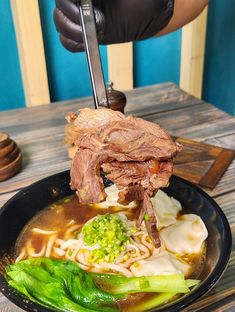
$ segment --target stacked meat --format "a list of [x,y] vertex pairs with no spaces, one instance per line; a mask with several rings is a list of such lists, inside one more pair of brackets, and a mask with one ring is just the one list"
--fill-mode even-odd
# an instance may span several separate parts
[[144,219],[149,234],[157,248],[160,244],[156,224],[156,217],[154,213],[150,197],[154,195],[159,188],[167,186],[170,176],[172,175],[173,165],[172,159],[181,148],[179,144],[174,142],[164,129],[158,125],[133,116],[125,117],[122,113],[108,109],[102,108],[95,110],[86,108],[80,110],[79,114],[72,113],[68,113],[66,117],[68,123],[66,133],[67,142],[75,145],[76,152],[72,162],[71,173],[71,188],[75,190],[80,202],[83,203],[97,203],[106,200],[106,195],[101,172],[103,171],[107,178],[115,183],[120,190],[119,195],[119,202],[124,205],[134,200],[139,200],[141,209],[137,223],[139,226]]

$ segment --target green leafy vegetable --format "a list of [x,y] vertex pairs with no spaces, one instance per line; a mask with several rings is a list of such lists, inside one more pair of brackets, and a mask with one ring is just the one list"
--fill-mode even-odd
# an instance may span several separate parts
[[[84,271],[75,263],[71,261],[65,261],[46,258],[36,258],[22,261],[16,264],[7,266],[6,271],[9,284],[31,300],[44,306],[52,308],[57,311],[69,312],[84,311],[97,311],[112,312],[118,310],[118,300],[126,298],[130,294],[141,292],[155,292],[160,293],[143,306],[144,310],[163,303],[179,293],[186,293],[190,291],[189,288],[197,284],[198,280],[185,280],[183,274],[141,277],[134,277],[130,278],[116,275],[91,273]],[[135,311],[142,311],[138,309]]]
[[198,282],[198,280],[189,280],[190,282],[184,279],[184,274],[161,275],[155,276],[127,277],[116,275],[110,275],[104,274],[99,277],[96,273],[96,283],[99,284],[102,289],[114,294],[124,294],[122,293],[131,294],[143,292],[155,292],[160,293],[164,292],[179,293],[187,293],[190,291],[189,287],[195,286]]
[[25,260],[13,265],[8,266],[6,270],[9,280],[9,284],[28,297],[32,300],[47,306],[55,308],[59,311],[82,311],[101,310],[109,312],[117,310],[116,300],[125,297],[122,295],[114,295],[104,292],[95,285],[92,275],[80,269],[76,264],[71,261],[64,261],[45,258],[36,258],[34,259]]

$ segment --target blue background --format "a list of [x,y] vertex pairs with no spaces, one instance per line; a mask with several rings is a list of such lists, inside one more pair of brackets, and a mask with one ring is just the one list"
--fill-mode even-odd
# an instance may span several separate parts
[[0,12],[1,16],[0,21],[0,75],[0,110],[3,109],[21,107],[25,105],[24,95],[21,76],[19,63],[17,51],[16,40],[14,30],[12,17],[10,7],[10,0],[0,0]]
[[[42,0],[39,1],[41,16],[41,21],[43,33],[46,57],[50,92],[52,101],[56,101],[91,95],[91,87],[85,53],[78,53],[74,54],[64,49],[59,40],[57,31],[56,30],[52,19],[54,7],[54,1]],[[108,70],[107,65],[107,51],[106,47],[101,47],[101,53],[102,61],[105,77],[107,79],[107,74]]]
[[210,2],[208,18],[207,39],[204,77],[203,96],[204,99],[212,103],[231,114],[235,116],[235,0],[229,0],[224,1],[218,0],[214,0]]
[[134,83],[136,87],[144,86],[167,81],[171,81],[179,85],[180,71],[180,64],[181,42],[181,30],[165,36],[161,37],[138,42],[134,42]]
[[[203,89],[203,99],[217,106],[231,114],[235,115],[235,94],[234,90],[235,84],[235,0],[212,0],[209,5],[205,67]],[[51,100],[58,101],[91,95],[91,89],[86,60],[84,53],[73,54],[65,50],[61,45],[52,19],[54,4],[54,0],[40,0],[39,2],[45,48]],[[134,43],[134,86],[138,87],[168,81],[179,83],[180,73],[181,30],[166,36]],[[0,110],[16,108],[25,106],[25,101],[13,24],[9,0],[0,0],[0,10],[1,14],[0,25],[0,71],[1,75],[0,86]],[[101,47],[101,53],[105,76],[108,81],[107,47]]]

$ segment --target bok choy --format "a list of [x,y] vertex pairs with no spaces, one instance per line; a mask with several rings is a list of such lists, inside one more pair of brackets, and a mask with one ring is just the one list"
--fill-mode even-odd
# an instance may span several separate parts
[[[44,258],[36,258],[22,261],[6,267],[6,277],[10,285],[31,300],[46,307],[51,308],[56,311],[71,312],[82,311],[97,311],[112,312],[118,310],[118,304],[119,300],[127,298],[128,294],[132,294],[142,292],[155,292],[160,294],[159,299],[154,301],[155,305],[164,303],[164,301],[170,299],[176,294],[182,293],[184,294],[189,292],[191,287],[197,284],[198,280],[185,280],[182,274],[156,276],[134,277],[130,278],[118,275],[90,273],[83,270],[74,262]],[[143,310],[148,309],[147,304]]]

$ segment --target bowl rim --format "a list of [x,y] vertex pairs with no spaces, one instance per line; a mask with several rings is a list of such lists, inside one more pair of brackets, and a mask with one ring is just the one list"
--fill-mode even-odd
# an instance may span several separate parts
[[[186,307],[209,291],[220,279],[228,264],[230,257],[232,246],[232,235],[229,223],[225,214],[215,200],[204,191],[196,185],[182,178],[172,174],[170,180],[177,180],[181,183],[186,185],[193,189],[211,203],[219,216],[225,228],[224,240],[227,243],[222,244],[223,248],[221,255],[223,254],[223,261],[218,261],[216,264],[214,269],[208,279],[202,283],[188,294],[171,303],[165,305],[159,308],[154,308],[149,311],[164,312],[176,312]],[[34,312],[36,310],[42,312],[48,312],[53,310],[42,306],[29,300],[30,299],[24,300],[24,296],[10,286],[8,284],[4,276],[0,273],[0,290],[3,295],[13,303],[26,311]],[[13,196],[4,204],[0,210],[0,218],[10,204],[27,192],[36,187],[40,184],[52,179],[60,175],[66,178],[70,171],[69,170],[65,170],[39,180],[23,188]]]

